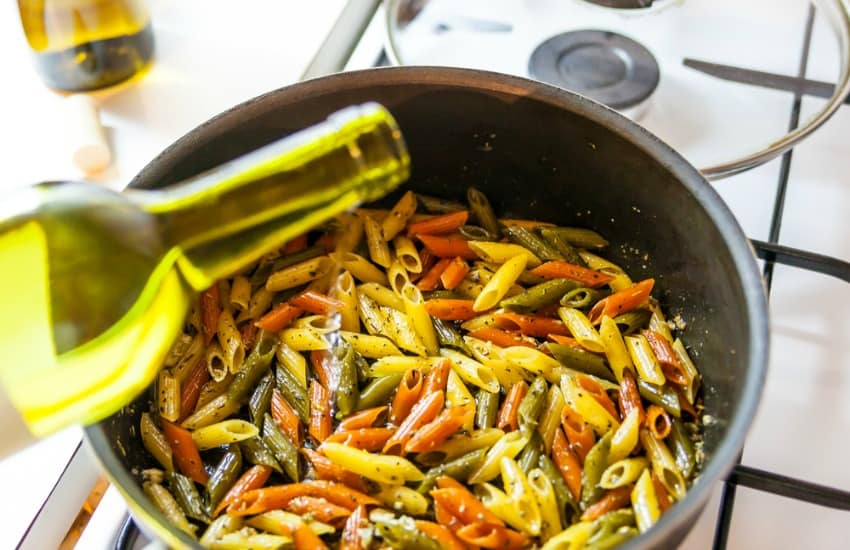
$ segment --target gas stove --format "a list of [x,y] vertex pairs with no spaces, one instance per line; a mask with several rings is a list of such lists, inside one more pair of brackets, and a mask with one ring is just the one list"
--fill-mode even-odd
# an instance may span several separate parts
[[[567,87],[607,88],[641,67],[642,85],[624,105],[599,97],[630,114],[699,167],[715,166],[760,149],[804,124],[826,104],[830,83],[837,82],[840,46],[823,11],[801,0],[638,0],[652,7],[618,11],[581,0],[445,0],[426,3],[419,21],[408,22],[404,38],[395,37],[394,48],[386,49],[386,15],[380,8],[357,43],[345,67],[346,71],[395,62],[465,66],[531,76]],[[751,239],[762,262],[765,285],[769,291],[772,335],[770,366],[761,404],[738,467],[716,491],[681,548],[686,550],[772,548],[847,548],[850,541],[846,528],[850,510],[850,471],[846,466],[850,450],[850,354],[848,350],[850,291],[850,186],[850,110],[842,106],[829,121],[792,150],[756,168],[713,182]],[[126,516],[120,495],[110,487],[77,545],[81,548],[141,548],[146,542]],[[578,73],[586,64],[609,67],[602,75]],[[97,477],[86,458],[77,457],[79,471]],[[582,44],[584,58],[567,59],[563,55]],[[26,536],[21,547],[38,547]],[[59,508],[48,499],[44,509]],[[322,48],[337,48],[329,39]]]

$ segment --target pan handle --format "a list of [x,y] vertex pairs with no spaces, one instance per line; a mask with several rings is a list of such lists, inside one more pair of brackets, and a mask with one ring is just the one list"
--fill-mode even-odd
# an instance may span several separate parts
[[305,80],[343,71],[354,50],[374,16],[382,0],[348,0],[339,16],[315,55],[302,75],[300,80]]
[[832,276],[850,283],[850,263],[836,258],[772,243],[755,240],[750,240],[758,259],[773,261],[786,265],[809,270]]

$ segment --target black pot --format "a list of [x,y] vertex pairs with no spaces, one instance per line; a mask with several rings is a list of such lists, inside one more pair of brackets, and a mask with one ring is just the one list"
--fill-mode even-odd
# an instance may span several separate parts
[[[636,278],[656,277],[656,294],[671,317],[678,315],[688,324],[682,334],[702,372],[705,413],[713,419],[705,425],[705,467],[686,498],[667,512],[653,529],[627,543],[626,548],[672,548],[681,541],[695,521],[716,483],[725,477],[740,452],[759,399],[766,368],[768,328],[765,296],[759,271],[746,237],[721,199],[701,175],[676,152],[635,123],[590,100],[550,86],[515,77],[470,70],[405,67],[346,73],[297,84],[250,100],[210,120],[176,142],[153,161],[132,181],[132,187],[151,188],[176,182],[320,120],[346,105],[378,100],[395,115],[409,145],[413,166],[409,188],[433,195],[462,200],[469,184],[484,189],[499,214],[594,228],[614,243],[606,254]],[[142,493],[139,481],[141,469],[155,465],[142,447],[137,428],[140,413],[148,407],[146,395],[125,410],[86,430],[86,435],[112,481],[124,495],[143,530],[177,548],[194,543],[171,526]]]

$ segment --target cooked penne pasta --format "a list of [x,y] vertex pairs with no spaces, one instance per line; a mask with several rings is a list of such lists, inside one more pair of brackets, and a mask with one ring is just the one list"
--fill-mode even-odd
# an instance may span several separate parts
[[609,316],[604,316],[599,327],[599,333],[603,343],[605,353],[608,363],[618,382],[622,382],[623,376],[623,370],[628,369],[634,371],[634,365],[619,329],[616,323]]
[[180,384],[170,369],[162,369],[159,374],[156,383],[157,409],[161,417],[171,422],[175,422],[181,417],[181,391]]
[[699,373],[691,359],[681,340],[677,338],[673,343],[672,347],[678,358],[683,368],[683,371],[686,376],[686,383],[684,387],[684,394],[689,403],[693,405],[696,400],[696,395],[699,385]]
[[472,484],[485,482],[493,479],[499,475],[502,457],[512,458],[516,457],[528,441],[528,436],[518,431],[513,431],[505,434],[488,450],[486,455],[479,468],[470,477],[468,482]]
[[659,440],[646,429],[640,430],[640,441],[646,451],[653,471],[670,494],[677,500],[683,498],[686,491],[686,484],[682,475],[673,457],[665,443]]
[[401,374],[410,369],[419,369],[424,373],[429,371],[433,367],[443,360],[438,357],[415,357],[399,355],[393,355],[380,358],[370,366],[370,376],[375,377],[381,377],[396,374]]
[[573,337],[583,348],[589,351],[597,353],[601,353],[605,352],[605,345],[600,335],[597,331],[591,324],[587,317],[578,309],[562,307],[558,309],[558,315]]
[[254,425],[248,422],[241,420],[229,419],[200,428],[192,432],[192,437],[199,450],[205,450],[234,443],[257,436],[259,432],[258,428]]
[[386,268],[390,265],[392,258],[388,245],[382,234],[381,225],[368,215],[363,218],[364,228],[369,255],[372,262],[382,267]]
[[416,516],[423,516],[428,512],[429,503],[427,499],[421,494],[414,490],[402,485],[385,485],[374,496],[389,508],[396,511],[403,512]]
[[613,276],[613,278],[608,284],[613,291],[620,291],[633,285],[632,280],[621,267],[595,254],[585,251],[579,251],[579,254],[589,268]]
[[388,281],[385,273],[365,258],[352,252],[340,252],[336,257],[337,262],[356,279],[364,283],[376,283],[382,285],[387,285]]
[[488,448],[494,444],[504,435],[504,431],[494,428],[487,428],[471,431],[465,434],[456,434],[439,446],[417,457],[417,461],[427,465],[434,464],[440,464],[448,462],[454,459],[480,449]]
[[510,364],[535,374],[543,375],[549,382],[556,383],[560,380],[560,376],[562,369],[561,365],[558,361],[547,355],[533,348],[518,346],[513,346],[503,349],[503,357]]
[[325,338],[323,332],[312,328],[292,328],[281,331],[280,335],[280,339],[283,344],[296,351],[324,350],[329,349],[330,344]]
[[245,351],[241,335],[229,310],[223,310],[219,317],[218,326],[216,335],[220,346],[223,352],[223,357],[230,373],[236,373],[241,367],[245,357]]
[[638,376],[642,379],[650,383],[657,385],[663,385],[666,380],[660,365],[645,337],[641,335],[625,336],[625,343],[631,358],[636,368]]
[[522,272],[525,268],[528,258],[524,255],[517,255],[503,263],[486,284],[476,298],[473,307],[477,311],[484,311],[495,307],[503,297],[507,295]]
[[615,461],[603,472],[600,482],[600,487],[607,489],[612,489],[625,486],[636,482],[648,465],[648,461],[642,457],[636,457],[634,458],[627,458]]
[[635,410],[629,413],[614,433],[609,454],[609,461],[615,462],[629,456],[638,443],[639,436],[640,422],[639,412]]
[[265,289],[271,292],[276,292],[297,287],[319,278],[330,272],[334,265],[333,260],[327,256],[319,256],[276,272],[271,274],[268,278],[265,284]]
[[405,310],[417,335],[418,335],[428,355],[437,355],[439,352],[439,344],[437,336],[432,320],[425,307],[421,291],[413,284],[407,281],[402,288],[400,294],[403,300]]
[[248,308],[240,313],[237,317],[237,322],[241,322],[260,318],[268,309],[272,302],[274,293],[262,286],[253,293],[249,301]]
[[387,274],[390,287],[394,293],[401,296],[402,289],[405,285],[410,284],[410,278],[404,266],[395,258],[387,269]]
[[635,516],[637,526],[640,532],[645,532],[657,522],[661,513],[658,502],[658,498],[647,468],[642,473],[631,493],[631,501]]
[[538,468],[534,468],[529,472],[527,477],[529,486],[540,511],[541,523],[540,535],[542,541],[546,541],[561,532],[563,528],[562,524],[557,500],[553,486],[544,472]]
[[393,342],[387,338],[381,336],[377,336],[344,330],[340,330],[339,334],[354,350],[363,356],[369,358],[396,357],[402,355],[401,351],[397,348]]
[[464,382],[494,393],[499,391],[500,384],[492,369],[461,353],[447,348],[440,348],[440,356],[446,357],[452,360],[452,368],[460,377]]
[[416,211],[417,203],[416,197],[412,191],[406,191],[382,221],[381,226],[381,236],[386,241],[392,240],[396,235],[402,231]]
[[556,431],[560,425],[562,413],[565,405],[565,401],[562,391],[558,385],[552,385],[549,389],[540,419],[538,430],[541,436],[545,451],[547,454],[551,453],[552,444]]
[[337,233],[337,237],[335,249],[336,253],[346,253],[355,250],[361,242],[364,233],[363,224],[363,218],[357,215],[348,213],[344,213],[338,217],[340,224],[340,228]]
[[336,279],[331,289],[330,295],[340,302],[342,306],[337,312],[340,318],[340,328],[345,331],[354,332],[359,332],[360,326],[359,314],[357,310],[357,290],[352,275],[347,271],[343,271]]
[[535,267],[541,264],[540,259],[527,249],[519,245],[513,244],[494,242],[474,241],[469,243],[469,246],[472,250],[481,260],[498,264],[502,264],[515,257],[521,255],[526,258],[528,267]]
[[322,445],[321,452],[336,464],[350,471],[379,483],[390,485],[402,485],[407,482],[421,481],[425,476],[414,464],[402,457],[368,453],[342,444],[329,442]]
[[225,354],[217,342],[214,342],[206,348],[205,359],[210,376],[214,381],[219,382],[223,380],[230,372]]
[[619,426],[619,422],[610,412],[578,384],[577,376],[569,374],[564,374],[561,379],[561,388],[566,404],[576,410],[579,414],[594,430],[600,436]]
[[235,277],[231,286],[230,293],[230,305],[233,310],[241,312],[247,310],[250,304],[251,292],[251,285],[250,280],[246,277],[241,275]]
[[392,308],[400,311],[404,311],[404,302],[400,295],[395,293],[388,287],[375,283],[365,283],[357,286],[357,292],[367,296],[381,306]]

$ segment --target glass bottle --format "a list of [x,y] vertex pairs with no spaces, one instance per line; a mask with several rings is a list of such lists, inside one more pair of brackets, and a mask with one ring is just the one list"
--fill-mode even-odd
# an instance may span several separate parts
[[17,0],[22,24],[28,43],[34,54],[36,67],[45,82],[53,88],[70,91],[82,91],[102,88],[127,80],[147,67],[153,56],[154,43],[149,14],[144,0]]
[[129,401],[150,383],[183,322],[192,298],[220,278],[238,270],[274,248],[343,211],[386,194],[407,177],[410,161],[400,132],[388,111],[373,103],[339,111],[323,123],[269,145],[184,182],[161,190],[130,190],[120,193],[84,183],[51,182],[24,189],[0,201],[0,351],[0,385],[33,434],[41,435],[74,422],[87,423],[106,417]]

